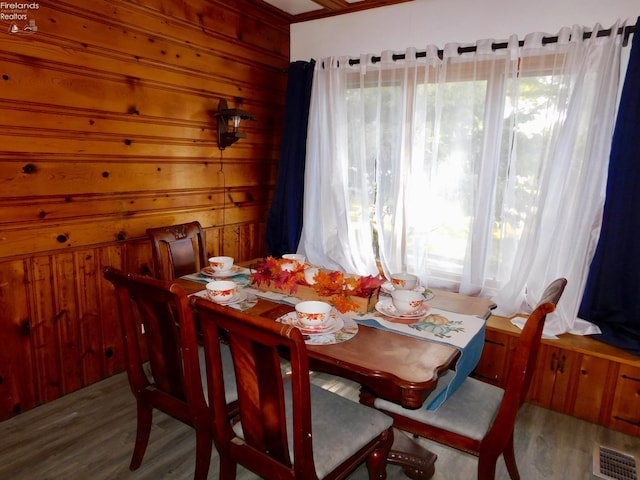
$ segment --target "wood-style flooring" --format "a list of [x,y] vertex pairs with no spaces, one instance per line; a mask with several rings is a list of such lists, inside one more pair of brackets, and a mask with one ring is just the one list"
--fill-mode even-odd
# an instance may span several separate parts
[[[189,427],[160,412],[155,413],[150,443],[141,467],[133,473],[128,468],[134,442],[136,422],[135,403],[124,374],[120,374],[0,423],[0,480],[129,480],[192,479],[195,456],[195,435]],[[592,451],[595,445],[603,445],[632,454],[640,452],[640,438],[623,434],[580,420],[527,404],[521,409],[516,426],[516,454],[522,479],[592,479]],[[438,455],[434,479],[466,480],[476,478],[476,458],[421,439],[420,442]],[[357,385],[344,380],[313,373],[313,382],[353,399],[357,399]],[[388,469],[388,480],[407,479],[399,467],[391,465]],[[214,451],[208,479],[217,479],[218,458]],[[349,480],[367,480],[366,468],[362,466],[350,476]],[[238,473],[238,480],[257,479],[256,475],[240,467]],[[498,464],[497,479],[509,479],[501,458]]]

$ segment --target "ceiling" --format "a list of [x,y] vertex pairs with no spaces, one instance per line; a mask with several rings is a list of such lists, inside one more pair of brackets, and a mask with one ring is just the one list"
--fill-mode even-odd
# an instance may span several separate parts
[[289,22],[293,23],[327,17],[384,6],[402,3],[414,0],[257,0],[258,3],[263,3],[269,9],[286,18]]

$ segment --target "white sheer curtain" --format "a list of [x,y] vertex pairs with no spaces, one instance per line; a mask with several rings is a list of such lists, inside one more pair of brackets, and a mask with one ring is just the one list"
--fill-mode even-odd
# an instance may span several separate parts
[[544,34],[527,35],[521,48],[515,35],[506,41],[506,48],[493,49],[494,40],[479,41],[475,52],[460,51],[458,44],[446,44],[441,56],[433,45],[420,53],[408,48],[401,59],[393,52],[383,52],[379,58],[363,54],[357,63],[347,58],[329,58],[317,62],[310,111],[305,180],[304,221],[299,249],[314,264],[362,274],[376,274],[379,264],[385,274],[401,271],[416,273],[425,285],[494,297],[503,316],[530,309],[550,281],[562,275],[570,280],[557,313],[547,321],[547,335],[580,330],[576,317],[588,269],[597,241],[604,198],[610,142],[614,124],[621,41],[614,24],[612,35],[596,36],[601,27],[596,25],[589,40],[583,40],[583,27],[566,28],[558,33],[558,42],[543,44]]

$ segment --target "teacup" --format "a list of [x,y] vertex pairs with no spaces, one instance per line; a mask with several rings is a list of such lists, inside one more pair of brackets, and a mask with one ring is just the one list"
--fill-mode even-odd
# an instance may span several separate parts
[[227,280],[218,280],[216,281],[208,282],[206,285],[207,292],[211,300],[218,303],[223,303],[228,301],[232,299],[236,292],[237,286],[235,282]]
[[289,260],[296,262],[300,264],[304,264],[306,260],[306,259],[305,255],[299,254],[286,254],[282,255],[283,260],[284,259]]
[[303,265],[306,259],[305,255],[297,254],[283,254],[282,259],[286,261],[281,265],[281,269],[288,271],[292,271]]
[[328,320],[331,309],[332,308],[330,304],[326,302],[311,300],[313,301],[303,301],[296,304],[295,308],[298,321],[304,325],[310,327],[316,327],[321,325]]
[[415,275],[407,273],[397,273],[391,275],[391,282],[395,289],[402,290],[411,290],[418,285],[418,277]]
[[414,313],[422,306],[424,299],[423,295],[421,293],[410,290],[395,290],[391,293],[393,306],[402,314]]
[[304,270],[304,276],[306,283],[310,285],[314,285],[316,282],[315,277],[319,272],[319,268],[315,267],[309,267]]
[[217,257],[212,257],[208,259],[210,265],[214,272],[221,272],[229,270],[233,267],[234,263],[234,258],[227,256],[215,256]]

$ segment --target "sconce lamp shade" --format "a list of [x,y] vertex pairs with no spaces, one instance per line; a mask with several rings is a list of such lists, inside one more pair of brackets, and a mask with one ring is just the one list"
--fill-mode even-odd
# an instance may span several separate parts
[[235,108],[228,108],[226,100],[220,99],[218,110],[213,116],[217,118],[218,136],[218,145],[220,150],[224,150],[226,147],[230,146],[242,138],[246,138],[246,133],[239,131],[239,126],[242,120],[250,119],[251,120],[257,120],[254,116],[247,111]]

